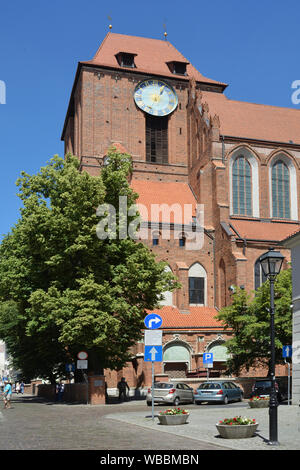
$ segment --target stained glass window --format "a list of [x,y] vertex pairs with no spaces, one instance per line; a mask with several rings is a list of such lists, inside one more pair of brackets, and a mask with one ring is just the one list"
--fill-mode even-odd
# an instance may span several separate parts
[[272,216],[280,218],[290,218],[290,180],[288,167],[286,165],[283,161],[279,160],[273,165],[272,170]]
[[251,171],[251,167],[247,159],[240,155],[234,162],[232,170],[232,186],[233,208],[233,214],[240,215],[252,215],[252,192]]

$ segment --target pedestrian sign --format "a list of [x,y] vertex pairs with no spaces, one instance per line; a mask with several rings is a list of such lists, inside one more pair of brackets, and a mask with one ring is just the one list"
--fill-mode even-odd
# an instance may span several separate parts
[[66,371],[69,372],[75,372],[75,364],[71,363],[72,364],[66,364]]
[[161,327],[162,323],[162,318],[160,315],[153,313],[151,313],[145,317],[144,322],[145,326],[149,329],[156,329]]
[[153,362],[161,362],[162,360],[162,346],[154,345],[145,345],[144,357],[144,361]]
[[292,346],[288,345],[287,346],[283,346],[282,351],[282,357],[285,358],[292,357]]

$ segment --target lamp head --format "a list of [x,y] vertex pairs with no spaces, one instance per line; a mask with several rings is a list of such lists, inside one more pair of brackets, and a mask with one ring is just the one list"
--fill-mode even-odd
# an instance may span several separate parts
[[264,253],[260,258],[260,262],[263,272],[268,279],[272,279],[274,280],[279,273],[281,269],[283,261],[285,257],[278,251],[275,251],[274,248],[270,248],[268,252]]

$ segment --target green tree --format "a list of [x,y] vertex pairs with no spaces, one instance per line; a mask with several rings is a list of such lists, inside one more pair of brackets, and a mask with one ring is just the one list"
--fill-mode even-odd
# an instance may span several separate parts
[[[70,155],[63,159],[56,156],[34,176],[23,172],[17,183],[23,205],[20,218],[9,234],[4,237],[0,250],[0,336],[6,343],[15,365],[29,377],[42,376],[54,381],[56,376],[64,373],[65,363],[75,360],[77,352],[85,348],[89,354],[89,368],[97,373],[105,367],[114,368],[122,367],[130,358],[130,348],[140,338],[146,309],[157,308],[163,292],[180,287],[173,275],[164,272],[165,263],[156,261],[154,256],[146,246],[128,237],[120,237],[132,222],[138,223],[138,214],[129,215],[128,210],[139,196],[130,189],[131,156],[110,149],[108,163],[97,177],[79,171],[78,159]],[[109,204],[115,208],[116,231],[106,222],[107,211],[102,211],[99,217],[99,205]],[[105,233],[101,240],[95,231],[99,223],[104,223]],[[119,211],[119,196],[126,197],[126,212]]]
[[[250,367],[254,367],[260,364],[269,367],[270,359],[270,315],[269,311],[270,303],[270,290],[269,281],[267,281],[255,292],[255,296],[251,296],[244,290],[237,288],[232,295],[232,304],[221,309],[217,316],[227,329],[231,330],[233,334],[232,338],[227,341],[226,344],[231,357],[227,362],[228,373],[233,373],[238,375],[244,366],[248,371]],[[275,284],[275,335],[276,363],[282,363],[282,346],[292,343],[292,292],[291,269],[288,269],[281,272],[277,277]]]

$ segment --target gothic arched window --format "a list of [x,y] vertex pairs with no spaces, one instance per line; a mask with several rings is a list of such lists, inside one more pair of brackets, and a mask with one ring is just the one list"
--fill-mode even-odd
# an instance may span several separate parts
[[200,263],[194,263],[190,268],[188,273],[189,279],[189,305],[206,305],[206,271]]
[[232,199],[233,214],[238,215],[252,215],[252,190],[251,171],[251,167],[247,159],[243,156],[239,156],[234,162],[232,168]]
[[272,217],[285,218],[290,219],[290,179],[289,170],[286,164],[282,160],[278,160],[272,167],[271,179],[272,181]]

